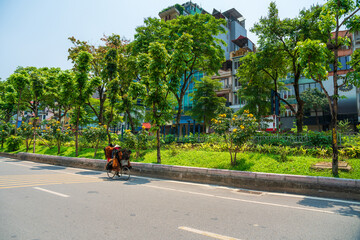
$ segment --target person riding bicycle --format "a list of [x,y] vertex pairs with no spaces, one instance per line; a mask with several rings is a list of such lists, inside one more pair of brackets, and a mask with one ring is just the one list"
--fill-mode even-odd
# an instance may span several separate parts
[[105,157],[107,160],[108,163],[110,161],[112,157],[112,153],[114,149],[113,143],[112,145],[111,143],[106,147],[104,148],[105,156]]

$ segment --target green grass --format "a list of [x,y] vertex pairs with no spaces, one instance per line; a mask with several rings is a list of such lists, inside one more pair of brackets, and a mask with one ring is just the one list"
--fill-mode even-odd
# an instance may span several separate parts
[[[237,170],[244,171],[274,173],[300,175],[317,176],[332,177],[331,170],[315,170],[311,169],[312,165],[318,162],[331,162],[331,158],[319,158],[308,156],[288,156],[286,161],[281,161],[280,155],[270,154],[263,154],[251,152],[239,153],[237,156],[237,166],[230,166],[230,157],[228,152],[220,152],[204,151],[192,149],[184,149],[178,148],[176,155],[172,150],[162,149],[161,154],[162,164],[184,166],[211,168]],[[352,168],[352,171],[348,172],[339,171],[339,178],[360,179],[360,159],[346,159]],[[136,154],[134,150],[131,161],[147,163],[157,163],[156,150],[147,150],[142,152],[140,159],[135,159]],[[40,154],[57,155],[57,147],[49,149],[47,146],[39,145],[36,148],[36,153]],[[61,147],[61,152],[60,156],[75,157],[75,147]],[[82,149],[79,153],[78,157],[85,158],[94,158],[94,149]],[[98,149],[97,159],[104,159],[104,154],[102,149]],[[27,152],[24,145],[19,150],[11,153],[23,152]],[[32,148],[28,151],[32,153]],[[3,148],[1,151],[6,151]]]
[[[161,153],[162,164],[169,165],[173,165],[197,167],[212,168],[246,171],[272,173],[287,174],[300,175],[317,176],[332,177],[331,169],[327,170],[315,170],[311,169],[312,165],[318,162],[331,162],[331,159],[327,158],[322,159],[308,156],[288,156],[286,161],[282,162],[279,155],[269,154],[263,154],[250,152],[240,153],[237,156],[237,166],[231,166],[230,161],[230,156],[228,152],[211,152],[195,150],[184,150],[172,157],[170,150],[163,150]],[[360,159],[347,159],[346,161],[349,163],[353,170],[349,172],[339,171],[339,177],[341,178],[360,179]],[[146,163],[156,163],[156,151],[147,152],[141,159],[135,161]]]
[[[42,145],[38,145],[37,144],[35,153],[39,154],[52,155],[57,155],[57,147],[53,147],[50,149],[49,147]],[[59,156],[74,157],[75,157],[75,147],[68,147],[62,146],[61,149]],[[86,149],[80,149],[78,158],[89,158],[93,159],[94,157],[94,149],[90,148]],[[96,159],[103,159],[105,160],[103,151],[102,149],[98,149]],[[10,153],[26,152],[26,148],[25,145],[22,145],[19,150]],[[31,153],[33,152],[33,149],[31,145],[28,152]],[[1,150],[0,151],[4,151],[7,149],[5,148]]]

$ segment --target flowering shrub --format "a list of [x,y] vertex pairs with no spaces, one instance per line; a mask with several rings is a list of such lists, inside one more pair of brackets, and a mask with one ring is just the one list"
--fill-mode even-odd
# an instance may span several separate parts
[[258,124],[254,115],[250,114],[248,110],[245,110],[243,114],[239,115],[233,114],[230,111],[226,114],[219,114],[216,118],[212,119],[212,127],[216,133],[224,137],[231,159],[231,164],[236,166],[236,156],[239,151],[244,143],[253,136],[258,128]]
[[124,139],[124,148],[133,149],[137,150],[136,151],[136,157],[138,158],[140,154],[140,150],[142,150],[147,149],[149,137],[148,132],[145,128],[144,125],[140,131],[139,131],[137,135],[135,135],[130,131],[132,130],[125,130]]
[[0,124],[0,134],[1,148],[3,148],[3,144],[7,138],[11,135],[15,127],[16,126],[9,123],[4,122],[6,121],[1,121]]
[[47,123],[45,127],[41,132],[43,138],[49,141],[50,141],[51,145],[56,144],[58,149],[58,154],[60,154],[61,144],[63,142],[72,140],[71,139],[72,132],[70,128],[71,127],[65,128],[62,127],[60,122],[54,119],[44,123]]
[[101,123],[98,123],[100,124],[97,127],[93,127],[87,128],[82,131],[82,138],[84,138],[84,140],[91,144],[91,147],[95,149],[94,158],[96,157],[98,146],[99,148],[99,143],[106,140],[107,136],[107,125],[101,125]]
[[[17,130],[18,135],[25,139],[26,149],[26,151],[28,151],[33,137],[34,131],[34,126],[33,128],[32,124],[26,123],[22,123],[20,127]],[[37,129],[36,130],[37,134],[41,133],[40,132],[39,128]]]

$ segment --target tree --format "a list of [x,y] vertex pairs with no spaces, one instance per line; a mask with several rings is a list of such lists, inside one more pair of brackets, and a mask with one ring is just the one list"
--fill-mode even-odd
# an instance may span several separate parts
[[[259,36],[259,49],[261,50],[269,48],[275,50],[279,53],[283,54],[287,62],[287,66],[289,70],[293,75],[294,79],[293,85],[295,92],[295,96],[297,103],[297,109],[289,106],[295,115],[296,117],[297,132],[302,132],[304,111],[304,101],[300,98],[299,82],[303,68],[297,60],[299,55],[299,51],[296,47],[298,42],[308,39],[325,39],[326,36],[319,31],[318,27],[321,21],[319,17],[321,8],[318,6],[314,6],[307,10],[302,10],[297,18],[290,19],[288,18],[281,20],[278,15],[278,11],[275,2],[271,2],[269,8],[269,12],[267,17],[262,17],[259,22],[250,30]],[[272,56],[277,57],[277,53]]]
[[15,90],[12,85],[9,84],[9,81],[0,81],[0,121],[10,122],[10,119],[16,114],[17,100],[17,95]]
[[323,111],[326,106],[328,105],[328,101],[325,94],[318,89],[316,88],[314,89],[308,89],[301,93],[301,97],[305,103],[304,110],[309,110],[313,109],[315,112],[316,119],[316,123],[318,127],[318,131],[321,131],[321,127],[319,121],[318,113],[319,109]]
[[[334,176],[338,176],[338,146],[337,137],[338,119],[337,121],[338,110],[339,88],[345,85],[352,84],[356,86],[360,86],[360,50],[358,49],[351,55],[351,61],[347,63],[352,67],[352,71],[348,72],[345,76],[340,76],[338,70],[342,66],[338,59],[339,53],[339,49],[343,46],[350,46],[350,40],[348,34],[360,30],[360,16],[355,14],[360,11],[360,1],[355,1],[330,0],[322,7],[321,16],[322,21],[319,27],[322,32],[327,35],[327,41],[312,40],[308,39],[302,42],[298,43],[297,51],[299,52],[298,64],[302,66],[304,75],[311,78],[319,84],[327,98],[331,114],[332,136],[332,147],[333,151],[332,158],[332,172]],[[332,79],[333,89],[333,95],[330,95],[328,91],[324,86],[323,81],[329,80],[330,63],[333,67],[333,75]],[[343,37],[339,35],[340,28],[344,26],[348,29]]]
[[[109,116],[107,123],[109,126],[116,116],[118,116],[120,112],[125,112],[127,120],[130,124],[132,132],[134,131],[138,116],[139,115],[137,101],[139,95],[137,91],[132,91],[133,86],[138,84],[136,80],[138,77],[136,66],[136,57],[133,56],[132,51],[132,45],[127,43],[127,41],[122,41],[119,35],[112,35],[103,39],[106,43],[105,66],[103,72],[104,77],[106,77],[110,80],[108,86],[107,92],[108,92],[107,96],[109,99],[110,111],[107,115]],[[117,110],[117,114],[112,110]]]
[[25,79],[28,79],[28,85],[25,85],[26,87],[22,89],[22,97],[26,107],[30,109],[32,113],[32,120],[33,142],[33,153],[35,153],[37,132],[39,123],[40,123],[39,118],[39,112],[40,108],[44,108],[45,92],[45,80],[51,73],[52,69],[46,68],[41,68],[31,67],[21,68],[21,67],[16,70],[19,71],[23,74]]
[[74,73],[68,70],[62,71],[58,68],[52,75],[46,79],[45,84],[46,91],[45,94],[45,103],[46,105],[54,115],[57,120],[61,122],[62,118],[65,117],[73,105],[73,97],[76,91],[75,86],[74,77]]
[[75,99],[74,100],[74,107],[75,135],[76,155],[77,158],[78,154],[78,142],[79,128],[81,111],[84,103],[86,103],[91,95],[93,94],[95,88],[99,83],[99,78],[92,78],[90,82],[89,71],[90,73],[90,64],[93,57],[90,53],[82,51],[84,52],[80,52],[77,58],[75,66],[75,86],[76,92],[74,95]]
[[[24,91],[26,91],[29,87],[29,76],[27,70],[22,68],[23,67],[19,67],[15,72],[16,73],[12,74],[9,78],[9,81],[13,88],[17,93],[17,111],[16,124],[18,123],[20,111],[20,107],[22,103],[22,99]],[[15,136],[17,133],[17,127],[15,130]]]
[[163,44],[169,53],[173,52],[176,43],[182,36],[187,35],[189,39],[187,47],[191,49],[186,55],[184,53],[178,61],[179,65],[174,67],[173,71],[181,72],[182,76],[182,81],[178,88],[173,90],[173,93],[176,97],[178,104],[178,110],[176,116],[176,124],[179,124],[182,112],[183,99],[189,86],[193,81],[193,77],[196,72],[204,72],[209,75],[216,73],[221,68],[221,64],[225,61],[224,52],[219,44],[226,45],[224,41],[217,39],[216,36],[225,32],[224,28],[220,25],[224,25],[227,23],[222,19],[217,19],[209,14],[194,14],[196,15],[179,16],[175,19],[166,22],[159,19],[149,18],[145,20],[145,25],[136,29],[134,48],[135,53],[148,52],[150,43],[158,42]]
[[139,55],[138,60],[139,71],[141,78],[140,83],[146,88],[142,90],[145,105],[150,109],[147,113],[146,118],[150,120],[152,127],[152,129],[156,131],[157,147],[157,162],[161,164],[160,141],[160,127],[173,118],[173,105],[170,100],[173,91],[179,87],[180,79],[181,75],[173,69],[177,69],[180,63],[180,59],[190,51],[189,45],[187,44],[190,39],[189,35],[184,35],[176,41],[173,52],[169,53],[166,49],[164,44],[158,42],[150,43],[149,49],[148,53],[143,53]]
[[294,107],[279,95],[277,90],[280,90],[283,84],[280,80],[281,77],[285,76],[286,72],[286,66],[285,59],[282,53],[273,48],[267,48],[263,50],[255,53],[250,52],[244,57],[240,59],[240,66],[237,73],[241,87],[238,92],[239,97],[240,97],[246,101],[245,106],[239,112],[243,112],[245,109],[251,111],[256,117],[260,124],[262,117],[270,114],[270,106],[269,101],[271,94],[271,90],[278,94],[279,99],[283,101],[292,108]]
[[207,130],[212,118],[215,118],[217,109],[225,104],[226,100],[225,98],[216,96],[216,91],[221,89],[221,83],[216,79],[212,79],[206,76],[200,81],[195,82],[195,91],[191,95],[193,102],[193,107],[191,111],[191,115],[195,120],[199,121],[199,122],[203,120],[204,128]]
[[92,57],[89,64],[89,72],[91,72],[92,77],[96,77],[99,78],[98,85],[93,87],[97,93],[98,97],[98,101],[91,101],[85,100],[87,101],[83,103],[89,105],[97,118],[98,122],[105,124],[104,122],[105,102],[107,98],[106,90],[109,83],[109,79],[105,77],[102,72],[105,66],[105,62],[104,62],[106,51],[105,46],[101,46],[95,47],[97,46],[92,45],[85,41],[80,41],[73,37],[67,38],[71,41],[74,46],[68,49],[69,54],[68,59],[74,63],[74,71],[77,67],[77,60],[81,52],[88,52]]

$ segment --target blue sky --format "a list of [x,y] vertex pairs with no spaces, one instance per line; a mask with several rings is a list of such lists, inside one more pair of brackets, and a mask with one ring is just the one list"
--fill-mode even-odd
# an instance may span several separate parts
[[[187,1],[173,0],[133,1],[115,0],[0,0],[0,78],[4,80],[19,66],[52,67],[60,67],[67,70],[72,67],[71,61],[67,61],[68,52],[67,51],[71,44],[67,38],[73,36],[78,39],[86,41],[96,45],[100,43],[100,38],[104,35],[117,34],[132,41],[136,27],[142,25],[145,17],[158,17],[158,12],[167,7],[176,3],[183,4]],[[221,0],[199,0],[194,2],[200,5],[210,13],[214,9],[225,11],[231,8],[236,8],[246,19],[246,28],[249,30],[261,17],[266,15],[270,0]],[[315,3],[323,4],[326,0],[276,0],[281,18],[296,16],[300,9],[308,8]],[[256,36],[248,31],[248,37],[256,42]]]

